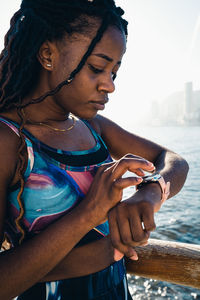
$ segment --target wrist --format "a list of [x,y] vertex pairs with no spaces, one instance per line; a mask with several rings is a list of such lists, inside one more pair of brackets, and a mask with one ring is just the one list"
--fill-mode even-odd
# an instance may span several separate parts
[[97,208],[94,204],[92,200],[91,202],[86,196],[78,205],[76,208],[77,212],[76,214],[78,214],[82,220],[90,230],[102,223],[106,221],[107,220],[100,217],[101,214]]
[[162,202],[161,203],[162,193],[160,187],[158,184],[159,183],[155,183],[151,182],[153,183],[146,184],[139,188],[137,191],[138,196],[140,195],[141,200],[144,200],[152,204],[154,212],[156,212],[160,209]]
[[85,204],[83,199],[74,209],[73,209],[71,213],[75,215],[78,220],[79,225],[85,228],[86,233],[93,229],[96,225],[97,227],[96,221],[93,215],[92,210],[91,211],[89,204],[88,206],[86,202]]
[[165,202],[169,195],[170,191],[170,182],[168,182],[166,183],[162,175],[156,172],[154,174],[148,175],[143,177],[143,181],[135,188],[138,190],[142,187],[146,185],[148,185],[153,183],[157,184],[160,188],[161,192],[161,203]]

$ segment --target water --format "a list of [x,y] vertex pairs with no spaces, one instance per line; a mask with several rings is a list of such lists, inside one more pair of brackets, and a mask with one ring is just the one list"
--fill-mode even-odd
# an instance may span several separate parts
[[[134,132],[168,148],[178,153],[188,161],[190,168],[186,182],[179,194],[168,200],[163,206],[160,211],[156,214],[155,218],[157,227],[155,232],[150,237],[165,240],[189,243],[200,244],[200,188],[199,190],[200,182],[200,127],[149,127],[137,129]],[[130,291],[134,300],[175,299],[181,300],[200,299],[200,290],[196,289],[148,279],[146,279],[136,276],[129,276]],[[127,189],[125,193],[127,197],[131,192],[131,191]]]

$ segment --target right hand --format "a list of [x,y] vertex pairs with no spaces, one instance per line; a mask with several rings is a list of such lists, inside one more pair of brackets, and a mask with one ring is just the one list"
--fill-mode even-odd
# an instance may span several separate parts
[[[87,209],[91,210],[91,219],[94,223],[94,227],[98,225],[106,220],[109,210],[122,200],[123,189],[131,186],[140,184],[142,181],[142,177],[139,176],[144,176],[143,170],[151,172],[155,169],[154,164],[141,157],[132,155],[133,154],[127,154],[119,160],[100,166],[96,174],[88,192],[82,204],[87,205]],[[137,176],[123,178],[121,177],[128,171],[135,173]]]

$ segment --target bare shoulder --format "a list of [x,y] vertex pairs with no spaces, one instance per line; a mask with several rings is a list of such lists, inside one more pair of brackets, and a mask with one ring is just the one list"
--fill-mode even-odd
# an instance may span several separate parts
[[91,120],[89,120],[90,125],[101,135],[102,135],[110,130],[114,129],[115,128],[117,130],[123,130],[122,128],[115,123],[109,119],[101,115],[96,115],[96,117]]
[[13,173],[15,170],[16,165],[17,161],[17,151],[19,144],[19,138],[16,133],[15,133],[6,125],[2,123],[0,123],[0,174],[0,179],[3,176],[9,177],[13,176]]
[[153,162],[162,150],[168,150],[152,141],[151,141],[125,129],[120,126],[116,123],[109,119],[101,115],[97,115],[92,121],[92,125],[98,132],[101,136],[105,142],[112,156],[117,159],[123,156],[128,153],[132,153],[132,154],[141,156]]
[[19,137],[13,132],[11,130],[8,126],[2,123],[0,123],[0,245],[3,237],[3,227],[6,209],[6,205],[7,191],[10,184],[15,174],[16,167],[17,163],[17,151],[19,143]]
[[88,120],[89,123],[96,132],[101,135],[101,131],[100,124],[98,120],[98,116],[99,118],[98,114],[96,117],[90,120]]

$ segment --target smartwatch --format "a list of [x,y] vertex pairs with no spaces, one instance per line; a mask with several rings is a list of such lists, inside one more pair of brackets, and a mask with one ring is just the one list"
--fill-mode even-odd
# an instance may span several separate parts
[[162,203],[168,198],[170,191],[170,182],[168,182],[166,183],[163,177],[158,173],[153,173],[155,174],[151,174],[143,177],[142,176],[143,180],[140,184],[136,186],[136,190],[138,190],[145,185],[151,183],[158,183],[161,189],[162,194],[161,203]]

